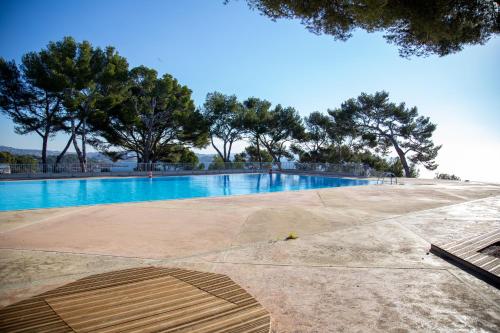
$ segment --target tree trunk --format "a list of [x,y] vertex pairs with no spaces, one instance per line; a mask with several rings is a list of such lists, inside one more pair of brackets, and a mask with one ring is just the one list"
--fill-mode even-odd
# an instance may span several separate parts
[[281,170],[281,167],[280,156],[278,156],[274,153],[271,153],[271,155],[275,164],[277,164],[279,170]]
[[73,134],[71,134],[70,138],[66,144],[66,145],[62,151],[57,157],[55,163],[55,168],[59,164],[61,160],[69,148],[69,147],[73,141]]
[[213,147],[217,152],[218,154],[221,158],[222,159],[224,160],[224,156],[217,147],[214,143],[213,141],[213,137],[211,135],[211,143]]
[[146,171],[148,171],[147,167],[148,167],[151,161],[152,153],[153,147],[152,149],[153,141],[153,134],[154,128],[156,121],[155,113],[154,112],[156,104],[156,100],[154,98],[151,102],[151,114],[145,116],[143,122],[145,125],[147,130],[144,141],[144,147],[142,155],[142,162],[145,163]]
[[272,145],[273,144],[266,144],[264,141],[262,142],[264,146],[267,150],[271,156],[274,164],[277,163],[280,170],[281,170],[281,165],[279,157],[275,154],[277,153],[271,149]]
[[396,151],[399,157],[405,172],[405,177],[411,177],[411,172],[404,153],[394,140],[393,143],[393,144]]
[[[69,139],[66,144],[65,148],[62,151],[57,157],[55,162],[55,166],[56,168],[66,153],[70,146],[73,142],[73,130],[72,132]],[[79,129],[82,123],[80,122],[75,128],[75,133]]]
[[42,138],[42,166],[44,174],[46,171],[47,173],[47,149],[49,136],[49,132],[45,132]]
[[228,162],[227,155],[226,146],[227,142],[225,141],[224,140],[223,149],[223,160],[225,163]]
[[230,157],[231,159],[231,154],[232,146],[233,142],[231,142],[233,141],[229,142],[229,144],[227,156],[228,161],[226,162],[231,162]]
[[73,118],[71,121],[71,123],[72,139],[75,150],[80,163],[80,168],[82,172],[86,172],[85,167],[85,162],[84,164],[82,153],[78,145],[77,139],[76,136],[76,130]]
[[144,149],[143,149],[141,162],[145,164],[148,164],[150,159],[149,139],[146,139],[146,141],[144,145]]
[[149,162],[150,156],[149,150],[146,146],[146,148],[143,154],[142,155],[142,163],[146,164],[145,165],[145,171],[147,171],[147,164],[149,164],[150,160]]
[[259,168],[262,169],[262,157],[260,151],[260,145],[258,136],[256,136],[256,144],[258,159],[259,164]]
[[82,158],[85,170],[86,172],[87,166],[86,145],[86,118],[84,118],[82,122]]
[[279,170],[281,171],[282,170],[281,159],[281,153],[278,157],[277,161],[278,169]]

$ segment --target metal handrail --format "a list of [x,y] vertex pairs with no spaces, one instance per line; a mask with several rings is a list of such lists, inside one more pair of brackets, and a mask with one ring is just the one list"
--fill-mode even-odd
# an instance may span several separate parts
[[304,163],[292,161],[285,162],[214,162],[205,164],[201,163],[166,163],[162,162],[154,163],[120,162],[88,162],[83,169],[80,163],[70,163],[48,164],[37,163],[31,164],[10,164],[8,168],[3,168],[4,172],[1,176],[4,178],[10,174],[26,175],[31,176],[49,174],[74,174],[83,175],[87,174],[92,175],[98,174],[135,173],[150,172],[159,174],[166,173],[170,174],[175,173],[194,173],[232,171],[259,172],[268,172],[270,169],[276,171],[292,171],[296,173],[319,173],[361,177],[370,177],[376,175],[376,171],[360,163]]

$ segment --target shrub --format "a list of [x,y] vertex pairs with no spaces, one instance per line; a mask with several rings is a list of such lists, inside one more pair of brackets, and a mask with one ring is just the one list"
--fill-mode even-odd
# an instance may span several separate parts
[[450,180],[455,180],[460,181],[461,179],[461,178],[453,174],[440,173],[436,173],[436,175],[435,179]]

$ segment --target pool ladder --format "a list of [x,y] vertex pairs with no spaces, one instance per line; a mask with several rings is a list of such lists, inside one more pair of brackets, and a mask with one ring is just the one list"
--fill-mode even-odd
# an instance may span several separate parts
[[393,172],[384,172],[378,176],[377,180],[377,184],[384,184],[385,178],[390,178],[390,183],[392,186],[393,182],[393,178],[395,180],[395,184],[398,184],[398,180],[396,176]]

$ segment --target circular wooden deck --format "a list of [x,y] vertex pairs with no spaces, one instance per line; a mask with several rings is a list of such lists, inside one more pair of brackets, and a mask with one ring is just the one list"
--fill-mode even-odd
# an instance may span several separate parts
[[4,308],[0,310],[0,332],[249,332],[270,332],[270,315],[252,296],[225,275],[170,268],[146,267],[129,269],[90,276]]

